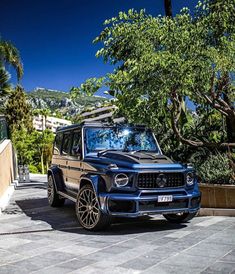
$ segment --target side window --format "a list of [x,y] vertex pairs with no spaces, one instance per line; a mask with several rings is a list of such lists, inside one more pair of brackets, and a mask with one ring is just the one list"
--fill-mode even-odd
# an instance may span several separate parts
[[56,134],[54,145],[54,155],[59,155],[60,153],[62,142],[63,137],[63,133],[61,132],[60,132]]
[[81,152],[81,131],[75,131],[73,135],[73,140],[72,144],[71,155],[76,156],[80,156]]
[[71,135],[72,137],[71,133],[64,133],[63,141],[62,150],[62,155],[65,155],[70,154],[70,150],[71,146],[70,147],[71,141]]

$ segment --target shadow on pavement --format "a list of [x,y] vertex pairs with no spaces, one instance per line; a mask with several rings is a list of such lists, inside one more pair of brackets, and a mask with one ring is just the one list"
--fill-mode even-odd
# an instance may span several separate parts
[[45,183],[37,183],[32,182],[28,183],[22,183],[17,186],[16,189],[29,189],[27,188],[36,189],[47,189],[47,185],[46,187]]
[[188,226],[185,224],[172,224],[164,219],[153,219],[150,217],[128,218],[122,218],[114,219],[113,225],[104,231],[98,232],[89,232],[81,228],[77,220],[75,212],[74,203],[68,200],[66,200],[65,206],[58,208],[52,208],[48,205],[47,198],[31,198],[33,199],[21,200],[16,200],[16,203],[24,213],[28,216],[33,220],[39,220],[45,222],[50,225],[53,230],[57,230],[66,232],[83,234],[90,235],[115,235],[132,234],[150,232],[165,230],[179,229]]

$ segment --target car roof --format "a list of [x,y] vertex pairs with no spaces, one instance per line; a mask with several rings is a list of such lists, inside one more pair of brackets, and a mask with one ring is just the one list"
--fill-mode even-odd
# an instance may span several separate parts
[[139,127],[143,128],[147,127],[145,125],[127,124],[110,123],[96,122],[81,122],[83,123],[62,127],[58,127],[56,132],[61,132],[66,131],[73,130],[81,128],[85,126],[104,127],[109,127],[107,126],[113,127],[111,126],[120,127]]

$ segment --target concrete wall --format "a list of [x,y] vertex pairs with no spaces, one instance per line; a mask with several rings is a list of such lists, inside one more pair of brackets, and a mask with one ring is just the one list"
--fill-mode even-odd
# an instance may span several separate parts
[[14,174],[15,166],[14,168],[13,149],[12,144],[10,140],[4,140],[4,141],[0,143],[0,212],[2,208],[3,209],[5,204],[6,204],[10,197],[10,196],[15,188],[11,185],[14,180]]

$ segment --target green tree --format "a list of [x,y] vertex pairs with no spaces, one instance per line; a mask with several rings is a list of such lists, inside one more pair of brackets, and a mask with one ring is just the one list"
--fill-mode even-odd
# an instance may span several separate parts
[[22,77],[23,73],[23,68],[19,53],[15,46],[11,43],[7,41],[5,41],[0,38],[0,96],[3,96],[7,94],[11,91],[11,87],[9,83],[10,75],[7,71],[6,69],[6,65],[8,64],[12,66],[15,70],[17,74],[17,78],[18,82]]
[[44,160],[46,168],[46,173],[49,167],[50,162],[51,162],[53,151],[53,144],[55,136],[52,131],[48,130],[47,131],[44,136]]
[[53,116],[59,118],[63,118],[63,116],[59,109],[56,109],[53,114]]
[[104,80],[104,78],[88,78],[85,82],[80,85],[80,87],[72,87],[70,91],[70,95],[72,99],[79,97],[86,96],[91,96],[101,88]]
[[22,128],[15,130],[17,129],[12,130],[11,134],[11,138],[17,153],[18,163],[22,165],[27,165],[33,162],[33,158],[36,152],[37,147],[33,146],[34,140],[32,137],[32,135],[28,133],[27,129],[23,127],[20,127]]
[[45,128],[42,129],[45,130],[46,129],[46,125],[47,117],[52,114],[51,113],[50,109],[46,109],[48,108],[44,109],[41,109],[40,114],[42,115],[45,122]]
[[[110,88],[112,94],[118,99],[117,103],[121,112],[132,121],[147,123],[158,131],[173,132],[180,142],[192,146],[201,147],[199,146],[216,147],[235,145],[235,120],[234,100],[235,96],[232,75],[235,70],[235,40],[234,23],[235,17],[234,10],[235,0],[220,1],[211,1],[199,2],[195,11],[196,16],[192,17],[190,11],[186,8],[173,18],[160,16],[156,17],[148,15],[143,11],[137,12],[130,9],[128,13],[120,12],[118,16],[104,22],[106,26],[94,42],[102,42],[104,46],[97,53],[97,57],[102,57],[104,61],[116,65],[114,73],[108,73],[104,79],[103,83]],[[221,116],[220,122],[222,127],[225,119],[230,121],[231,128],[226,127],[227,135],[222,137],[216,142],[204,138],[200,139],[192,134],[192,114],[185,103],[189,99],[196,107],[196,116],[200,115],[202,120],[204,114],[209,118],[216,113]],[[233,140],[228,138],[232,129]],[[229,100],[224,100],[226,95]],[[230,140],[234,144],[229,144]]]
[[44,174],[47,169],[48,169],[50,161],[51,161],[53,144],[54,139],[54,135],[51,131],[47,129],[43,132],[39,132],[35,130],[30,132],[25,128],[23,127],[19,129],[12,131],[12,140],[15,148],[17,152],[18,160],[19,164],[29,165],[31,171],[35,171],[35,170]]
[[41,171],[43,174],[48,170],[50,161],[51,161],[53,145],[54,137],[54,135],[51,130],[47,129],[40,133],[40,135],[38,141],[38,146],[40,154]]
[[8,98],[4,112],[9,126],[12,131],[17,130],[23,129],[24,128],[29,131],[33,130],[32,129],[32,113],[30,105],[27,102],[25,93],[22,87],[18,85]]
[[[234,3],[231,1],[225,1],[226,8],[223,1],[215,2],[217,1],[207,1],[208,9],[206,16],[209,10],[210,14],[211,28],[214,35],[209,44],[215,45],[218,47],[223,48],[224,46],[223,37],[229,35],[234,35],[235,31],[234,20],[233,22],[234,16],[230,17],[230,12],[228,12],[228,9],[234,9]],[[224,103],[230,106],[234,106],[234,97],[233,97],[233,103],[229,94],[229,89],[231,78],[230,71],[223,70],[221,77],[221,84],[223,87],[222,95]],[[229,142],[235,142],[235,118],[230,115],[226,115],[227,136]],[[221,24],[222,21],[225,24]],[[222,19],[225,18],[225,20]]]

